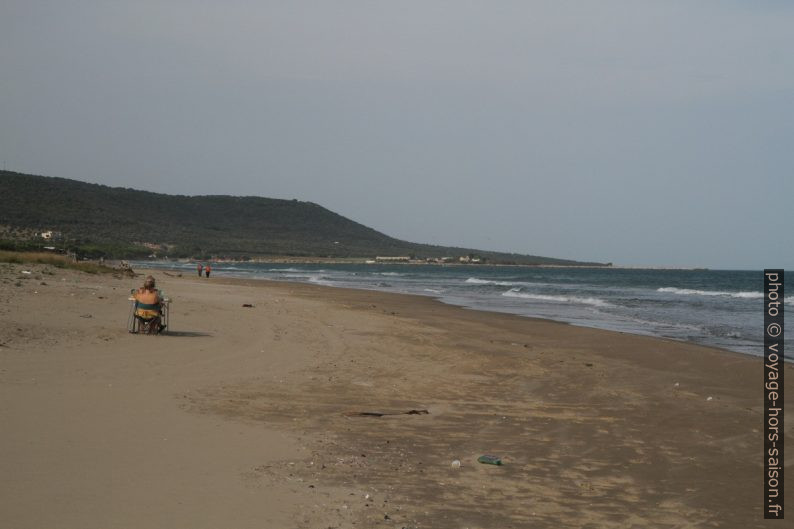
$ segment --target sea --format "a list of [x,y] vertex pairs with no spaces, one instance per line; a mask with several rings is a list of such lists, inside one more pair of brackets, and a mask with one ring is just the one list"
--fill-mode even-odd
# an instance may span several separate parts
[[[319,264],[283,265],[268,263],[220,263],[212,263],[213,277],[220,276],[311,283],[320,285],[430,296],[448,304],[475,309],[557,320],[574,325],[687,341],[757,356],[763,356],[763,275],[762,271],[598,268],[541,268],[477,265],[347,264]],[[165,268],[195,275],[195,262],[146,262],[132,262],[133,267]],[[786,361],[794,361],[794,328],[784,343]],[[784,297],[784,311],[794,313],[794,294]]]

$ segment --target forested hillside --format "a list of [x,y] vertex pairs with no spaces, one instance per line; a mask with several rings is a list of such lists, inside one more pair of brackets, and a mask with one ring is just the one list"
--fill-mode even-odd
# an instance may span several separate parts
[[533,256],[492,252],[418,244],[395,239],[310,202],[255,197],[166,195],[124,188],[115,188],[65,179],[0,171],[0,224],[6,228],[3,237],[3,247],[41,245],[41,239],[32,234],[50,230],[61,233],[53,243],[80,248],[85,253],[115,257],[133,257],[155,253],[172,257],[251,257],[260,256],[373,257],[377,255],[411,255],[420,258],[477,254],[492,262],[511,262],[525,264],[560,264],[575,265],[596,264]]

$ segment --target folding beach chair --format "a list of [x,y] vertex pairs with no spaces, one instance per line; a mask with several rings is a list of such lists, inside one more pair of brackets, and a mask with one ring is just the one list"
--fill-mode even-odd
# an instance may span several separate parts
[[169,311],[170,299],[166,297],[162,298],[159,308],[159,315],[155,315],[151,317],[144,317],[138,314],[138,309],[142,309],[151,310],[153,307],[146,306],[135,299],[133,295],[136,290],[132,289],[129,299],[131,303],[127,326],[129,332],[139,334],[159,334],[165,332],[169,324]]

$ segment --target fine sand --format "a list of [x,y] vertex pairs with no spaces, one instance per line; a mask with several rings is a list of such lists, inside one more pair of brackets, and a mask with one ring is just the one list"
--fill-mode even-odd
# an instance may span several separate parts
[[[575,327],[559,323],[455,308],[427,298],[296,284],[156,275],[160,287],[172,298],[170,334],[156,337],[130,335],[126,329],[129,289],[140,285],[141,278],[87,274],[40,266],[0,265],[0,527],[5,528],[443,528],[593,528],[784,527],[786,523],[762,520],[762,360],[684,343]],[[786,443],[794,455],[794,373],[787,365]],[[502,456],[502,467],[476,463],[483,453]],[[794,475],[794,456],[785,460],[788,477]],[[794,509],[791,485],[786,494],[787,507]],[[380,417],[360,412],[389,413]]]

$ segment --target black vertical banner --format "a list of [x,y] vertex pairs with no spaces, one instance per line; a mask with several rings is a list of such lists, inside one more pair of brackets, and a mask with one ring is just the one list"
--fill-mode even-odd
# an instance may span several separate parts
[[764,274],[764,351],[765,355],[764,378],[764,519],[784,519],[784,345],[784,271],[780,269],[765,269]]

